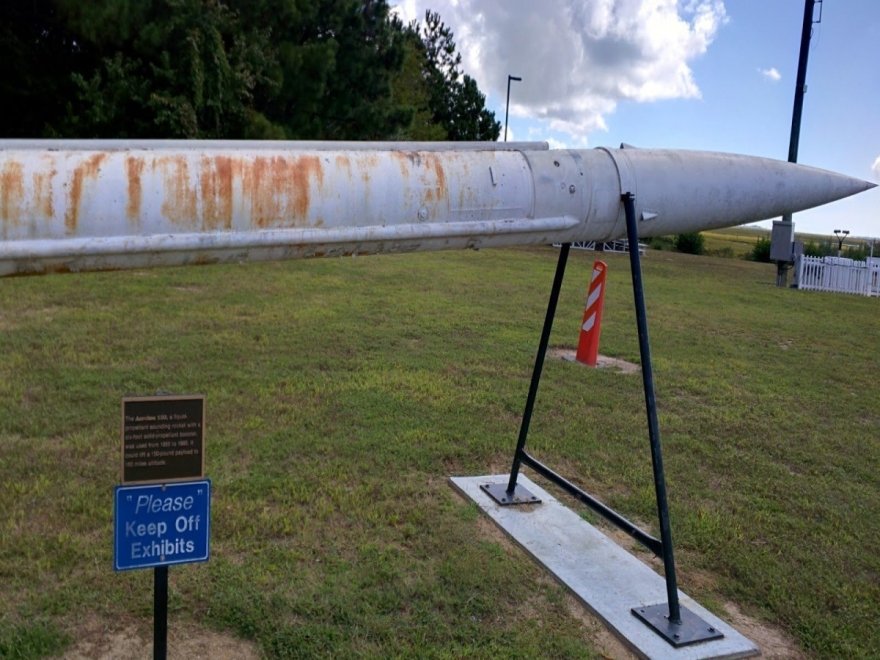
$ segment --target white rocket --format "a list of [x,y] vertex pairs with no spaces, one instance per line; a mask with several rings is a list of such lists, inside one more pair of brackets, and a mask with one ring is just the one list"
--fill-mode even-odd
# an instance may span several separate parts
[[612,239],[626,234],[621,194],[634,194],[640,236],[648,237],[731,226],[804,210],[872,188],[875,184],[827,171],[759,157],[680,150],[632,149],[549,150],[545,143],[356,143],[140,141],[32,141],[0,140],[0,276],[254,260],[263,260]]

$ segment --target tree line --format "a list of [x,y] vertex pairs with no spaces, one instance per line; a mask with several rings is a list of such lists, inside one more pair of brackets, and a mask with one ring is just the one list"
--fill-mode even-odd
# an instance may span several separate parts
[[501,129],[474,80],[463,72],[453,33],[436,12],[427,12],[424,22],[405,24],[393,14],[385,0],[78,0],[31,0],[0,3],[0,101],[5,110],[1,130],[4,137],[55,138],[303,139],[338,140],[496,140]]

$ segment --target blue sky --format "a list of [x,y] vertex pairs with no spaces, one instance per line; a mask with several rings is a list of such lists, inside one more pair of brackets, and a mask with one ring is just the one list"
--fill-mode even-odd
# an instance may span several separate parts
[[[398,0],[397,9],[405,19],[422,18],[426,9],[436,10],[453,30],[466,72],[475,77],[497,118],[503,122],[508,73],[524,78],[512,84],[508,139],[549,141],[553,147],[617,146],[622,142],[642,147],[663,147],[724,151],[787,159],[804,2],[797,0]],[[825,0],[816,12],[810,51],[798,161],[880,183],[880,0]],[[835,228],[849,229],[853,235],[880,237],[880,189],[794,216],[797,231],[830,235]]]

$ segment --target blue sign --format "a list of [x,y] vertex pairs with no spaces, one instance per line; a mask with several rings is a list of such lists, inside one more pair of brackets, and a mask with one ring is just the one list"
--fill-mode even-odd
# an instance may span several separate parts
[[134,486],[117,486],[115,490],[114,523],[114,570],[124,570],[207,561],[209,556],[210,502],[210,480]]

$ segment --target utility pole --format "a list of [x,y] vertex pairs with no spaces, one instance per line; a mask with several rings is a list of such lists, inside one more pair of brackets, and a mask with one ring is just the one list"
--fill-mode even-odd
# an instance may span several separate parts
[[843,243],[846,237],[850,234],[850,230],[845,230],[835,229],[833,232],[838,241],[838,247],[837,256],[841,257],[842,253],[842,249]]
[[[813,23],[821,23],[821,9],[823,0],[805,0],[797,75],[792,116],[788,162],[797,163],[804,95],[806,91],[806,75],[810,42]],[[787,267],[789,260],[777,260],[777,286],[784,287],[787,283]],[[792,219],[792,214],[784,214],[780,225],[776,225],[784,229],[781,233],[790,237],[789,243],[794,239],[794,233]],[[814,20],[815,5],[820,5],[820,12],[818,20]],[[772,253],[778,252],[771,248]]]

